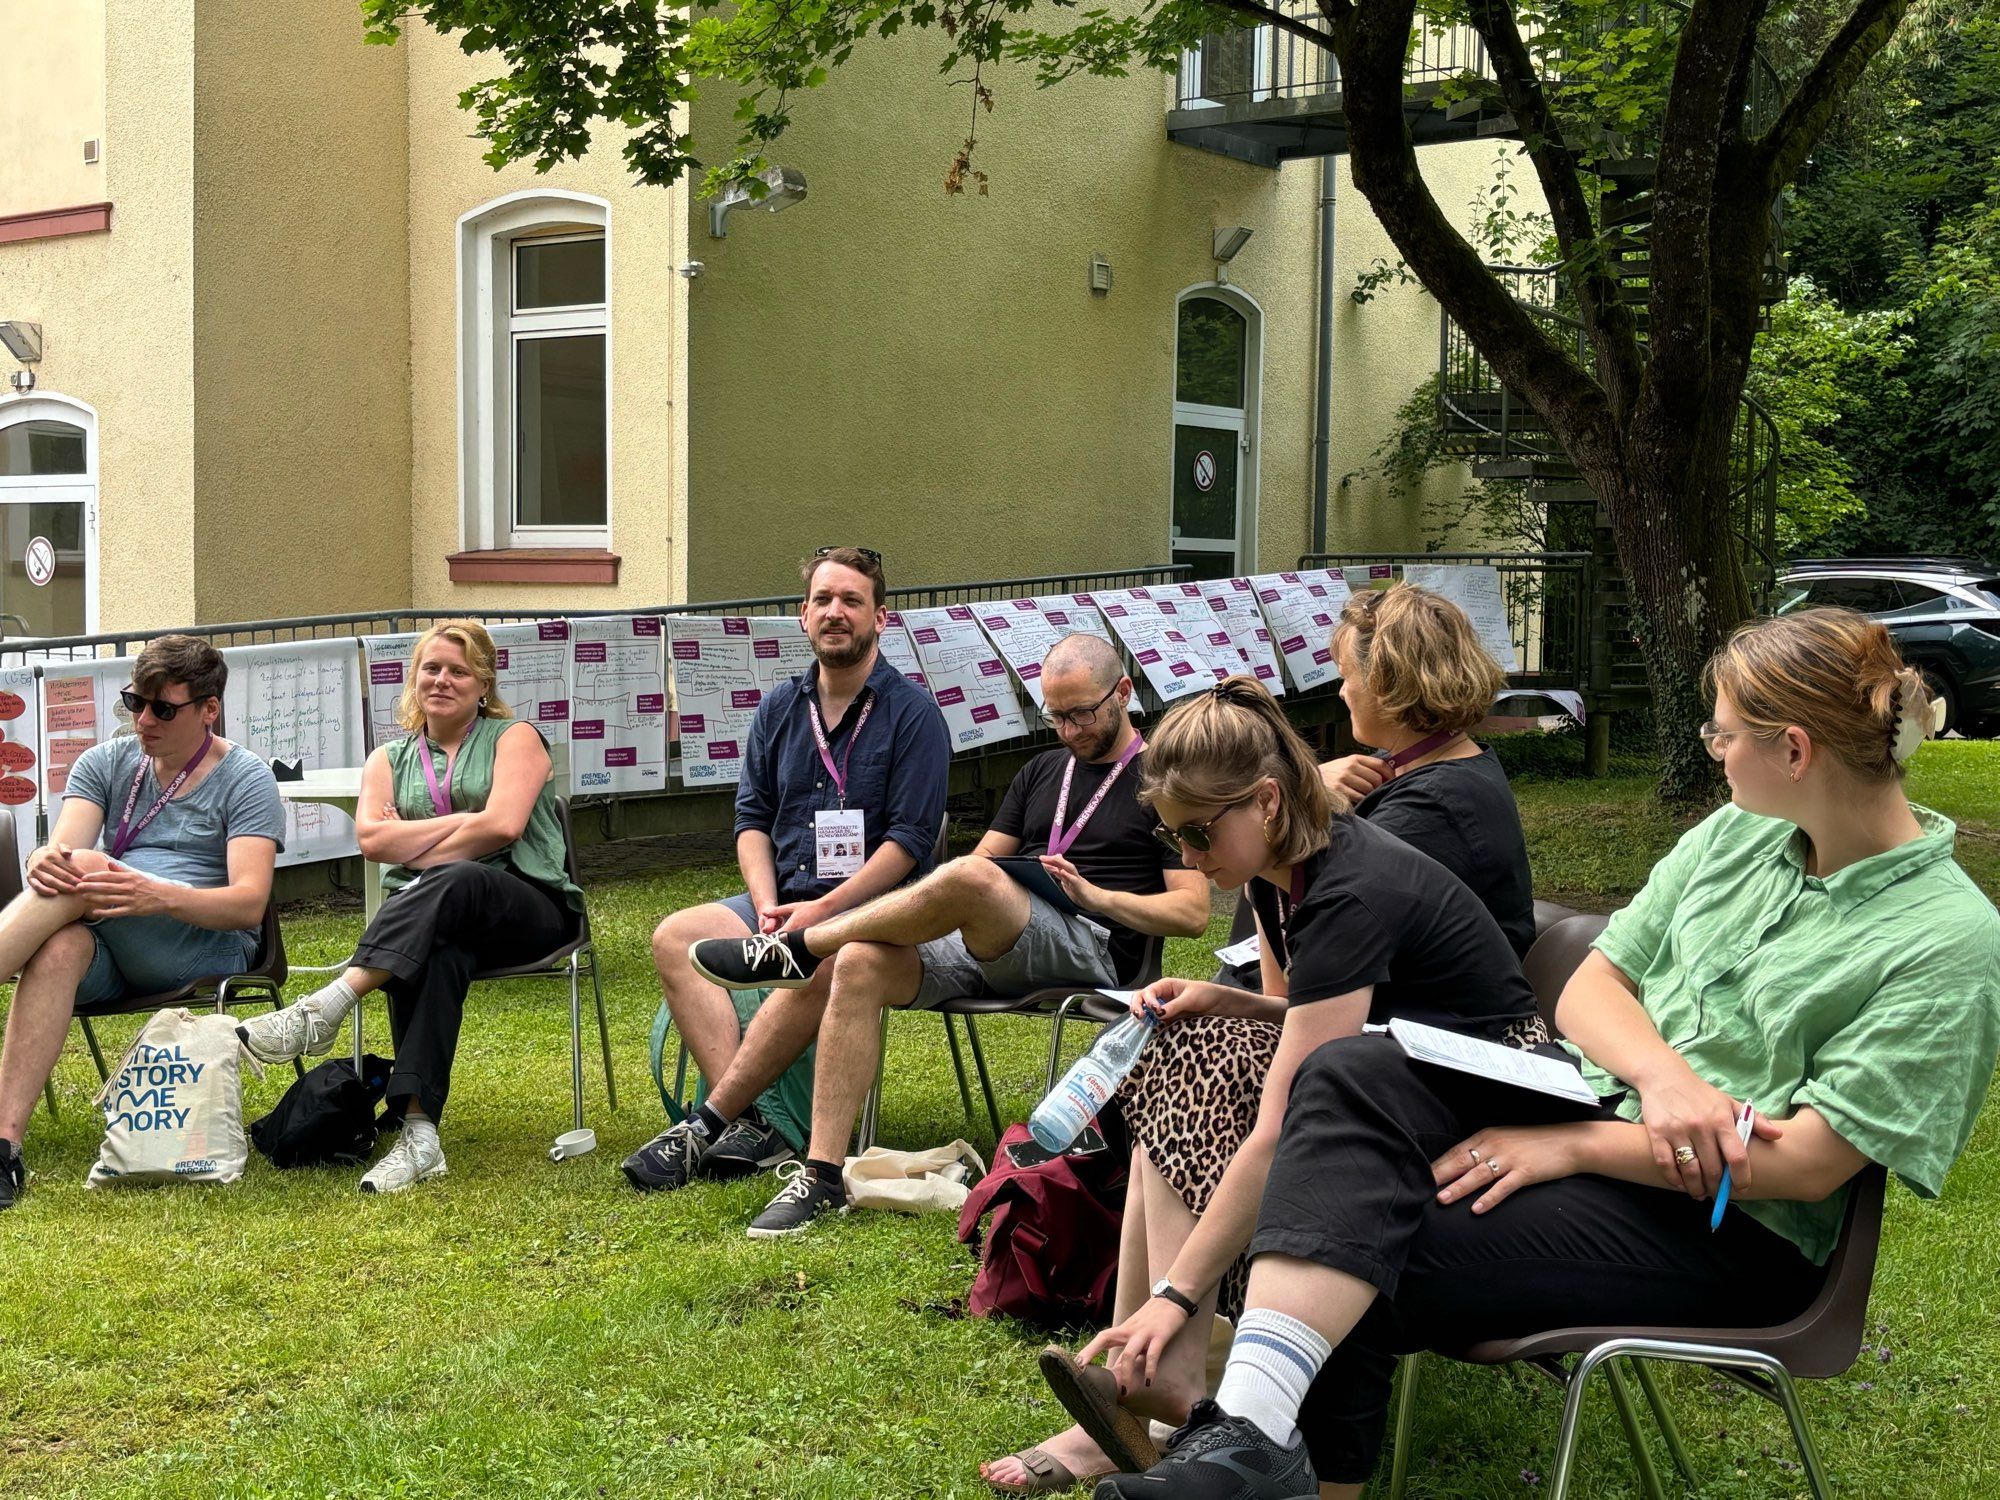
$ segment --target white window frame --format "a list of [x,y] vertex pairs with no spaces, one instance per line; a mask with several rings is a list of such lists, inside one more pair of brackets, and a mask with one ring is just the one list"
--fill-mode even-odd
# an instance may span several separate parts
[[[1268,25],[1242,29],[1252,34],[1253,72],[1251,102],[1261,102],[1270,98],[1272,91],[1272,59],[1274,28]],[[1196,80],[1195,94],[1181,101],[1181,108],[1221,107],[1229,101],[1208,98],[1202,44],[1198,42],[1182,51],[1181,77]]]
[[81,429],[85,440],[85,473],[78,475],[0,476],[0,504],[59,503],[83,502],[85,509],[84,548],[86,614],[83,634],[94,634],[100,629],[100,567],[98,447],[98,416],[93,406],[50,391],[29,396],[0,399],[0,429],[35,420],[58,421]]
[[1197,296],[1222,301],[1245,318],[1244,403],[1240,409],[1174,400],[1167,437],[1167,556],[1176,550],[1221,552],[1223,548],[1192,539],[1185,543],[1174,534],[1173,513],[1175,433],[1182,423],[1233,430],[1238,434],[1236,562],[1232,576],[1245,576],[1257,572],[1261,437],[1261,394],[1264,314],[1260,304],[1235,284],[1208,282],[1185,287],[1175,299],[1170,386],[1177,381],[1180,305]]
[[[487,551],[515,547],[609,548],[615,516],[612,415],[613,336],[610,324],[613,242],[607,200],[554,188],[503,195],[465,214],[458,220],[460,550]],[[606,519],[601,527],[516,526],[516,348],[522,339],[584,333],[603,335],[606,367]],[[604,246],[606,296],[601,307],[514,311],[514,246],[522,240],[574,240],[601,239]]]

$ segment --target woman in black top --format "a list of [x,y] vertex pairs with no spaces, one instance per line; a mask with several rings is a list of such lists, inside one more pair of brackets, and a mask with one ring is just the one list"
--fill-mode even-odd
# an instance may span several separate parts
[[[1253,678],[1238,676],[1173,708],[1151,738],[1141,792],[1188,864],[1222,890],[1250,887],[1262,940],[1262,994],[1196,981],[1164,979],[1135,996],[1134,1008],[1155,1014],[1164,1026],[1139,1064],[1198,1027],[1210,1032],[1214,1062],[1205,1073],[1175,1068],[1188,1093],[1178,1097],[1140,1095],[1148,1109],[1126,1108],[1135,1141],[1116,1313],[1127,1342],[1113,1369],[1128,1397],[1118,1409],[1105,1371],[1080,1370],[1054,1349],[1043,1356],[1057,1392],[1081,1424],[1039,1447],[985,1466],[984,1478],[1005,1493],[1037,1492],[1150,1457],[1140,1416],[1178,1423],[1203,1393],[1208,1332],[1223,1281],[1247,1247],[1293,1072],[1313,1048],[1395,1014],[1517,1044],[1538,1038],[1534,997],[1501,928],[1467,888],[1430,857],[1348,813],[1278,704]],[[1192,1205],[1152,1158],[1156,1140],[1185,1143],[1204,1157],[1204,1202]],[[1255,1128],[1230,1135],[1208,1101],[1255,1090]],[[1249,1032],[1276,1037],[1275,1053],[1262,1054]],[[1166,1271],[1156,1288],[1148,1263]]]

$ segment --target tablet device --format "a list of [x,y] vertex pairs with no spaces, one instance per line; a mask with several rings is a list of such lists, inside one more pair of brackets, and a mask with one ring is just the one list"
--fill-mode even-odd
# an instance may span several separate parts
[[1026,889],[1067,917],[1086,915],[1063,890],[1061,886],[1035,856],[1005,856],[993,858],[993,863]]

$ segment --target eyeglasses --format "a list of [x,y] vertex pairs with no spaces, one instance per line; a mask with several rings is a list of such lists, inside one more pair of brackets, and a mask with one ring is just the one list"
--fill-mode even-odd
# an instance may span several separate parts
[[1093,727],[1097,717],[1097,710],[1116,693],[1118,685],[1115,685],[1091,705],[1071,710],[1053,710],[1044,708],[1039,715],[1043,722],[1052,728],[1060,729],[1065,723],[1081,730]]
[[870,548],[829,545],[817,548],[813,555],[815,561],[825,558],[838,551],[850,551],[856,553],[878,567],[882,566],[883,558],[880,552]]
[[158,722],[171,722],[182,709],[197,706],[215,695],[204,695],[180,702],[162,699],[150,699],[129,688],[119,692],[120,701],[127,711],[135,717],[150,708]]
[[1231,804],[1205,821],[1192,822],[1173,828],[1160,824],[1155,825],[1153,831],[1156,837],[1178,856],[1183,846],[1198,853],[1208,853],[1212,846],[1210,829],[1229,813],[1252,802],[1255,796],[1251,795]]
[[1698,728],[1697,734],[1711,758],[1719,762],[1724,759],[1730,742],[1738,735],[1747,735],[1753,737],[1768,737],[1755,730],[1745,729],[1724,729],[1711,719]]

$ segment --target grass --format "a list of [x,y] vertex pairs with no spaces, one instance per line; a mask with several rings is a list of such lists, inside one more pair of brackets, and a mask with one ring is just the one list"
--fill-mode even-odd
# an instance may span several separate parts
[[[656,997],[645,936],[663,911],[727,893],[733,871],[706,867],[592,882],[593,911],[605,948],[620,1110],[589,1093],[599,1152],[556,1167],[542,1153],[567,1120],[567,1035],[557,986],[489,986],[473,998],[446,1128],[451,1176],[398,1199],[362,1198],[352,1171],[276,1172],[259,1160],[230,1188],[87,1194],[81,1185],[99,1140],[88,1054],[74,1044],[57,1072],[62,1118],[36,1115],[33,1192],[0,1222],[0,1494],[7,1496],[773,1496],[980,1495],[976,1461],[1037,1440],[1060,1421],[1033,1368],[1034,1332],[961,1316],[972,1264],[944,1219],[858,1214],[798,1243],[753,1244],[740,1231],[772,1191],[768,1179],[642,1199],[626,1190],[615,1163],[660,1122],[642,1052]],[[1990,1111],[1938,1205],[1895,1192],[1862,1364],[1804,1397],[1826,1461],[1845,1493],[1974,1497],[2000,1486],[2000,1280],[1994,1273],[2000,1115]],[[1532,1496],[1556,1429],[1555,1390],[1528,1375],[1430,1366],[1414,1444],[1413,1496]],[[1541,893],[1600,908],[1625,898],[1674,833],[1641,779],[1596,782],[1520,781]],[[1754,1497],[1802,1493],[1780,1421],[1748,1399],[1683,1375],[1666,1381],[1708,1491]],[[988,1133],[965,1125],[936,1018],[911,1015],[892,1024],[884,1136],[908,1146]],[[1913,796],[1960,819],[1967,862],[1991,894],[2000,891],[2000,745],[1928,746],[1911,777]],[[1000,1019],[981,1028],[1010,1119],[1032,1104],[1047,1034],[1041,1023]],[[1589,1419],[1578,1494],[1636,1492],[1613,1422],[1601,1399]],[[358,913],[318,911],[286,921],[295,962],[332,963],[353,943]],[[1170,969],[1205,973],[1227,915],[1204,942],[1170,944]],[[248,1086],[249,1116],[269,1108],[289,1073]],[[130,1040],[133,1023],[105,1027],[107,1049]]]

